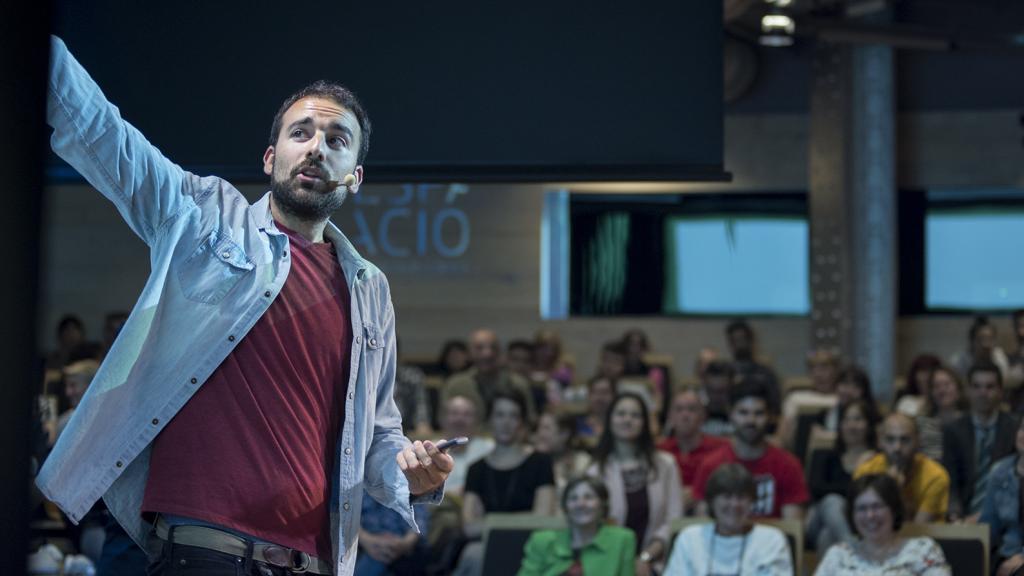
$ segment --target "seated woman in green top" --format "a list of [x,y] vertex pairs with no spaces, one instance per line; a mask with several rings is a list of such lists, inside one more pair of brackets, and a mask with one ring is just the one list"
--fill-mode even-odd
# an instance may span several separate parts
[[527,542],[519,576],[634,576],[636,540],[633,530],[608,524],[608,490],[600,479],[589,477],[577,477],[569,481],[562,495],[561,505],[569,525],[568,529],[535,531]]

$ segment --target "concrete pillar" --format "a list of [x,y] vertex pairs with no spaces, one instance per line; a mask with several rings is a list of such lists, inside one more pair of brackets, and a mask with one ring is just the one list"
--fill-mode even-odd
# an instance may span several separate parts
[[839,45],[820,43],[815,49],[813,64],[809,166],[811,235],[812,345],[832,349],[868,371],[878,401],[886,402],[893,397],[896,305],[896,259],[895,86],[893,52],[890,47],[867,45]]

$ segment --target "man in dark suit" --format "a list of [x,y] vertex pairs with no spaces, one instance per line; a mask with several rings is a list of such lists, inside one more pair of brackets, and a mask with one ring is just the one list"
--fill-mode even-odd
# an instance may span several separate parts
[[1001,410],[1003,391],[1002,373],[995,363],[983,361],[973,365],[968,372],[967,394],[970,404],[970,412],[947,425],[943,430],[943,463],[949,474],[951,487],[949,513],[951,520],[978,515],[988,486],[988,475],[992,464],[1014,451],[1015,436],[1017,423],[1014,417]]

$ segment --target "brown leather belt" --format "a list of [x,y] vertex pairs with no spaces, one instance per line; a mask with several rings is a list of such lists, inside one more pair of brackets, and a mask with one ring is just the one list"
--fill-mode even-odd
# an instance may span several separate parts
[[[173,544],[197,547],[229,554],[244,559],[251,544],[239,536],[214,528],[195,525],[176,525],[173,531]],[[328,576],[332,574],[330,565],[301,551],[273,544],[252,543],[252,559],[272,566],[286,569],[294,573],[308,573]],[[156,522],[156,534],[161,540],[168,541],[170,537],[170,525],[161,517]]]

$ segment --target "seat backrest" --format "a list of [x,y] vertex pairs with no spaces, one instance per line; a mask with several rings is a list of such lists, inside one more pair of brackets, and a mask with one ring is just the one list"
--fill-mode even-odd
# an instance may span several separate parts
[[[804,533],[802,521],[791,519],[772,519],[764,518],[755,520],[756,523],[777,528],[785,534],[789,545],[795,574],[802,574],[804,550]],[[691,525],[714,522],[710,517],[687,517],[674,520],[672,524],[672,537],[666,557],[671,553],[671,548],[674,544],[677,534],[685,528]]]
[[812,426],[809,436],[805,453],[805,461],[809,467],[813,453],[817,450],[831,450],[834,448],[837,436],[835,432],[827,430],[818,426]]
[[942,549],[947,561],[951,567],[953,576],[989,575],[989,556],[990,544],[989,527],[984,524],[973,524],[905,523],[900,532],[903,537],[913,537],[928,536],[935,540]]
[[527,514],[499,513],[485,515],[483,535],[484,557],[482,574],[489,576],[515,576],[521,566],[525,545],[533,531],[548,529],[563,529],[567,527],[564,517]]

